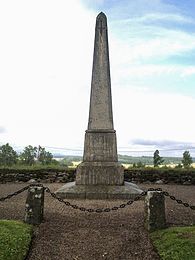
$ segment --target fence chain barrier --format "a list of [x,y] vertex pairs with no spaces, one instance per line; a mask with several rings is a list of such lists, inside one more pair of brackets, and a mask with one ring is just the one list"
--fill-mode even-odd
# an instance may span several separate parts
[[84,212],[95,213],[100,213],[114,211],[124,208],[127,206],[131,205],[136,201],[140,200],[141,198],[146,196],[148,191],[155,191],[162,192],[163,195],[178,203],[178,204],[182,204],[182,205],[191,209],[191,210],[195,210],[195,206],[190,204],[178,199],[174,196],[170,195],[167,191],[164,191],[160,188],[149,188],[148,190],[144,191],[143,192],[132,199],[128,200],[127,202],[111,208],[99,208],[95,209],[93,208],[89,208],[81,207],[75,204],[71,204],[70,202],[58,197],[53,191],[52,193],[48,187],[45,187],[41,184],[31,184],[17,191],[7,195],[8,196],[2,197],[0,198],[0,202],[2,202],[15,196],[27,190],[31,187],[37,187],[35,186],[43,187],[46,192],[52,196],[52,197],[65,205]]
[[141,198],[146,196],[148,191],[157,191],[162,192],[163,195],[166,196],[175,201],[179,204],[181,204],[186,207],[188,207],[192,210],[195,210],[195,206],[191,205],[188,203],[181,201],[183,200],[176,199],[176,197],[171,195],[166,191],[164,191],[160,188],[150,188],[146,191],[144,191],[140,194],[132,199],[127,201],[128,202],[118,205],[120,206],[115,206],[111,208],[100,208],[96,209],[92,208],[79,207],[78,205],[72,204],[70,202],[58,197],[55,193],[51,192],[49,188],[47,187],[45,187],[45,191],[51,195],[52,197],[60,202],[65,204],[65,205],[74,208],[72,209],[77,209],[81,211],[84,211],[93,213],[93,212],[97,213],[108,212],[118,210],[126,207],[132,204],[136,201],[140,200]]
[[2,197],[0,198],[0,202],[2,202],[15,196],[16,196],[21,193],[27,190],[28,190],[28,188],[35,186],[43,187],[43,185],[41,184],[31,184],[27,186],[26,186],[23,188],[17,191],[7,195],[8,196]]
[[17,191],[7,195],[7,196],[0,198],[0,201],[4,201],[18,195],[19,194],[23,192],[29,188],[29,185]]
[[145,191],[140,194],[133,199],[128,201],[125,203],[118,205],[120,206],[115,206],[111,208],[98,208],[96,209],[92,208],[88,208],[77,206],[79,205],[72,204],[68,201],[64,201],[64,199],[58,197],[55,193],[51,192],[49,188],[47,187],[46,186],[45,191],[48,193],[55,199],[56,199],[60,202],[65,204],[65,205],[73,208],[74,209],[78,209],[78,210],[87,212],[92,213],[100,213],[114,211],[124,208],[129,205],[133,204],[134,201],[138,201],[139,200],[143,197],[146,196],[147,192],[148,191]]
[[[181,204],[186,207],[188,207],[193,210],[195,210],[195,206],[193,205],[188,204],[190,203],[183,202],[183,201],[178,199],[174,196],[170,195],[167,191],[164,191],[160,188],[158,188],[159,192],[160,190],[164,196],[168,197],[172,200],[179,204]],[[149,188],[148,191],[155,191],[157,190],[153,188]]]

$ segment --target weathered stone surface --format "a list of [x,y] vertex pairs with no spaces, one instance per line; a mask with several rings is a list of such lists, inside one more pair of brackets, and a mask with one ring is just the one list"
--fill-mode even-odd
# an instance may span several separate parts
[[87,130],[85,136],[84,152],[84,156],[83,161],[90,162],[117,162],[118,160],[117,153],[116,136],[116,132],[113,130],[109,130],[105,131],[105,130],[100,131],[96,130],[92,131]]
[[159,229],[162,229],[166,227],[165,207],[165,200],[164,195],[160,192],[153,191],[149,191],[147,194],[147,196],[145,198],[145,226],[147,230],[152,231]]
[[44,187],[34,186],[29,188],[26,202],[25,209],[25,219],[24,221],[29,224],[37,225],[41,223],[43,219],[44,203]]
[[75,198],[82,199],[131,199],[133,198],[142,192],[138,186],[134,184],[127,182],[124,183],[124,185],[75,185],[75,182],[71,182],[69,183],[68,183],[63,186],[56,192],[58,196],[62,198],[75,199]]
[[162,180],[158,180],[154,183],[159,184],[164,184],[164,181]]
[[38,182],[34,179],[31,179],[27,182],[30,183],[35,183]]
[[77,185],[123,185],[124,183],[124,173],[123,175],[124,170],[122,166],[117,162],[83,162],[77,167],[76,182]]
[[89,130],[102,129],[113,129],[113,119],[112,108],[111,87],[110,72],[109,53],[108,42],[107,23],[107,19],[105,13],[100,13],[97,17],[96,21],[95,36],[94,46],[93,65],[91,87],[90,107],[88,127]]

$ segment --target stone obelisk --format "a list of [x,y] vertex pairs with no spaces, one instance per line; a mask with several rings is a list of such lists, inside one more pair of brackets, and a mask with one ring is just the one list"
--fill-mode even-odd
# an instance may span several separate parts
[[85,138],[83,162],[82,164],[78,166],[76,177],[76,184],[85,185],[123,185],[124,181],[123,168],[118,163],[116,137],[116,133],[113,127],[112,100],[111,91],[110,69],[107,27],[107,19],[104,13],[100,13],[97,17],[96,22],[95,37],[94,48],[93,65],[91,87],[90,108],[89,113],[88,130],[86,131]]
[[77,167],[76,174],[76,183],[70,183],[65,185],[57,191],[58,195],[64,198],[92,198],[96,199],[107,198],[129,198],[133,195],[142,192],[137,186],[129,183],[124,183],[124,171],[122,166],[118,162],[117,149],[116,134],[113,123],[111,85],[110,72],[109,53],[108,40],[107,19],[105,14],[101,12],[97,17],[96,22],[94,48],[93,65],[92,74],[91,89],[90,104],[88,126],[85,135],[83,162]]

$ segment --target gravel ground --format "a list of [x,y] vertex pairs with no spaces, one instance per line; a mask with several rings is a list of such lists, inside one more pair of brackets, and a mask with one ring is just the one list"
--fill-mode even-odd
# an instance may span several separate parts
[[[154,250],[149,238],[148,233],[144,228],[144,205],[143,201],[136,202],[127,208],[108,213],[102,213],[102,214],[81,212],[68,207],[55,200],[46,193],[45,202],[44,222],[36,229],[34,238],[28,260],[94,260],[108,259],[111,260],[119,259],[124,260],[128,259],[135,260],[153,260],[160,259]],[[195,224],[195,211],[175,203],[169,199],[166,199],[166,215],[168,224],[178,226]],[[0,204],[0,219],[18,219],[23,220],[24,216],[24,208],[26,197],[26,192],[23,193],[9,200]],[[174,195],[185,202],[195,205],[195,186],[165,185],[140,185],[141,188],[146,189],[150,187],[160,187]],[[71,199],[71,202],[81,206],[97,208],[102,207],[112,207],[120,204],[124,202],[119,200],[113,201],[107,201],[89,200],[85,201],[79,200],[75,201]],[[0,198],[27,185],[25,184],[0,184]],[[44,184],[53,191],[57,190],[63,184]]]

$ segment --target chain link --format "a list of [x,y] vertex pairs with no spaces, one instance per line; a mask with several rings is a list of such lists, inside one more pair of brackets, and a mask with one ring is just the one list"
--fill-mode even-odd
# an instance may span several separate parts
[[195,206],[188,204],[190,203],[183,202],[183,201],[178,199],[174,196],[170,195],[168,192],[164,191],[161,190],[163,195],[168,197],[172,200],[178,202],[176,203],[181,204],[185,207],[188,207],[193,210],[195,210]]
[[160,188],[149,188],[148,190],[144,191],[143,192],[132,199],[127,201],[128,202],[118,205],[120,206],[115,206],[111,208],[97,208],[97,209],[81,207],[77,205],[73,204],[72,204],[68,201],[66,201],[63,199],[59,197],[53,192],[52,193],[48,187],[44,187],[43,184],[31,184],[17,191],[7,195],[7,196],[0,198],[0,202],[2,202],[15,196],[25,191],[31,187],[43,187],[45,191],[51,195],[52,197],[65,205],[84,212],[95,213],[93,212],[98,213],[109,212],[114,211],[125,208],[127,206],[131,205],[136,201],[140,200],[141,198],[146,196],[148,191],[156,191],[161,192],[164,196],[168,197],[179,204],[181,204],[185,207],[192,209],[190,210],[195,210],[195,206],[185,202],[176,198],[175,196],[171,195],[166,191],[164,191]]
[[29,186],[27,186],[21,189],[6,196],[1,198],[0,199],[1,202],[11,198],[18,195],[19,194],[23,192],[29,188]]
[[19,190],[7,195],[8,196],[2,197],[0,198],[0,202],[2,202],[13,197],[18,195],[23,192],[27,190],[31,187],[36,186],[34,187],[40,186],[38,187],[43,187],[43,185],[41,184],[31,184],[27,186],[26,186],[23,188]]

